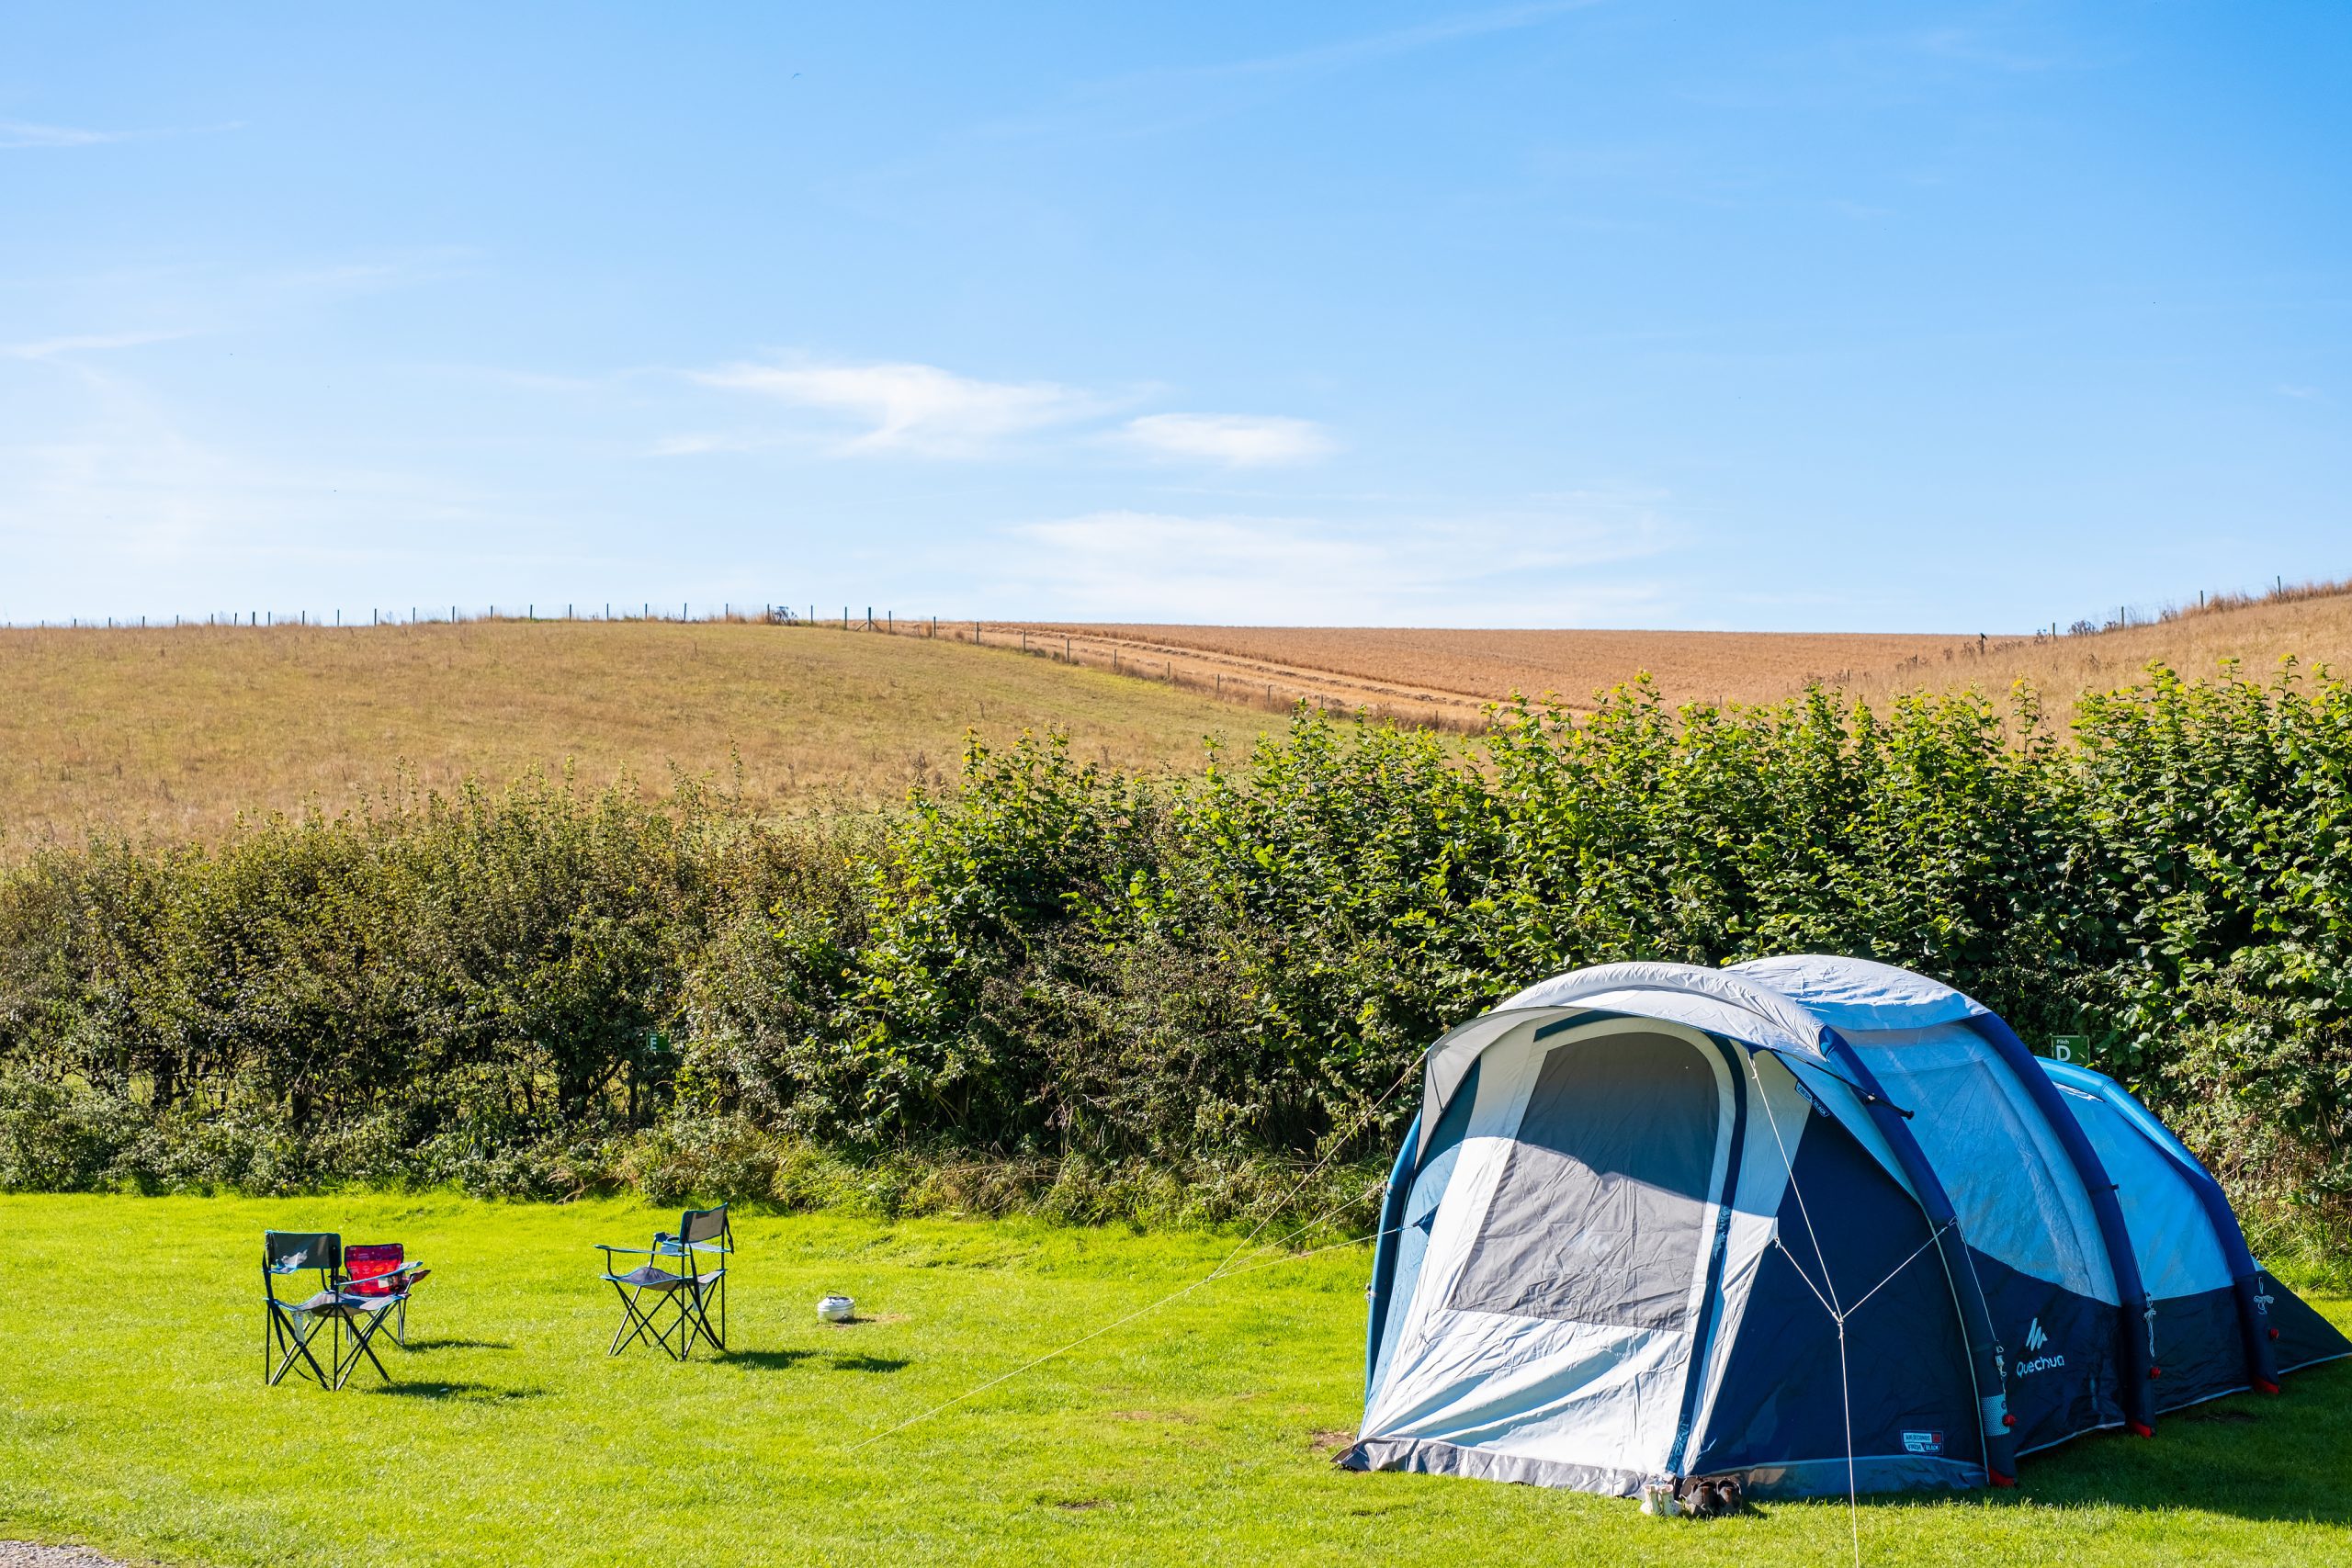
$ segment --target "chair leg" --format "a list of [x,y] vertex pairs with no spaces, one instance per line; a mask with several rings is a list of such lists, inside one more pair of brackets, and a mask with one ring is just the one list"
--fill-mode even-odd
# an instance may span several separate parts
[[616,1282],[615,1289],[624,1307],[625,1317],[608,1348],[608,1356],[616,1356],[631,1344],[642,1339],[650,1345],[674,1355],[669,1344],[670,1330],[661,1329],[656,1321],[662,1311],[661,1298],[650,1314],[638,1304],[644,1292],[639,1292],[633,1294]]
[[307,1330],[287,1321],[281,1311],[273,1311],[272,1326],[283,1354],[275,1371],[266,1376],[267,1386],[277,1386],[293,1367],[298,1359],[308,1365],[311,1375],[318,1381],[322,1388],[333,1386],[329,1378],[311,1350],[309,1341],[315,1336],[317,1325],[314,1321]]
[[348,1321],[353,1345],[348,1354],[338,1354],[334,1388],[342,1389],[363,1358],[373,1366],[387,1385],[393,1382],[373,1348],[371,1341],[390,1313],[389,1308],[371,1314],[357,1315]]
[[689,1287],[690,1294],[681,1303],[682,1312],[686,1315],[688,1327],[680,1359],[684,1359],[697,1337],[709,1344],[722,1356],[727,1352],[723,1327],[724,1302],[724,1285],[722,1280],[719,1289],[723,1326],[714,1331],[708,1314],[708,1304],[703,1288],[698,1284]]
[[[665,1303],[672,1308],[668,1325],[660,1336],[661,1346],[675,1359],[683,1361],[688,1358],[691,1348],[691,1323],[687,1288],[681,1286],[664,1293]],[[673,1334],[677,1337],[674,1344],[671,1341]]]

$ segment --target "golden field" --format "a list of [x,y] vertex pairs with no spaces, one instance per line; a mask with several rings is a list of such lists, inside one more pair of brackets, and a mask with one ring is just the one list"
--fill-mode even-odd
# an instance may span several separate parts
[[735,784],[756,810],[806,815],[875,810],[954,776],[967,728],[999,743],[1028,729],[1066,728],[1081,758],[1147,769],[1197,767],[1205,736],[1243,745],[1299,701],[1462,730],[1479,727],[1485,705],[1518,691],[1589,705],[1591,693],[1648,671],[1670,701],[1766,702],[1820,680],[1878,704],[1898,692],[1973,687],[1997,697],[2023,679],[2063,715],[2079,692],[2128,682],[2153,659],[2197,675],[2230,657],[2260,672],[2290,654],[2311,665],[2352,666],[2352,593],[2290,591],[2287,596],[2084,636],[1992,638],[1892,635],[1145,626],[940,626],[940,635],[722,623],[495,621],[353,628],[0,629],[0,856],[96,829],[201,839],[248,813],[344,807],[406,782],[427,789],[569,765],[590,784],[629,774],[658,795],[678,770]]
[[1190,692],[944,639],[737,623],[503,621],[357,628],[0,629],[0,854],[99,827],[175,837],[212,835],[243,812],[342,807],[400,780],[443,789],[468,773],[496,780],[572,762],[582,780],[599,784],[627,772],[659,794],[675,767],[730,783],[740,756],[744,795],[759,809],[807,812],[873,809],[956,773],[967,728],[999,742],[1029,728],[1066,728],[1080,756],[1130,766],[1193,765],[1212,731],[1247,739],[1263,720]]
[[2051,712],[2064,713],[2082,691],[2124,684],[2157,659],[2188,674],[2211,673],[2224,657],[2262,671],[2290,655],[2310,665],[2352,668],[2352,592],[2330,584],[2173,615],[2170,618],[2080,635],[2001,636],[1401,628],[1186,626],[1159,625],[1039,625],[1024,628],[1034,646],[1069,647],[1084,661],[1183,682],[1262,704],[1271,697],[1364,706],[1409,717],[1474,720],[1484,705],[1517,694],[1558,696],[1569,708],[1589,709],[1596,694],[1646,671],[1669,702],[1744,703],[1779,700],[1818,682],[1877,703],[1899,693],[1973,687],[1998,697],[2021,679],[2041,691]]
[[1573,707],[1589,708],[1594,694],[1646,671],[1675,701],[1756,702],[1786,694],[1815,678],[1833,681],[1853,670],[1939,657],[1954,637],[1905,634],[1782,634],[1713,632],[1202,626],[1097,625],[1029,626],[1034,642],[1055,648],[1067,638],[1075,657],[1106,668],[1115,657],[1123,668],[1211,687],[1256,702],[1307,700],[1396,713],[1399,716],[1475,721],[1485,705],[1511,694],[1558,695]]

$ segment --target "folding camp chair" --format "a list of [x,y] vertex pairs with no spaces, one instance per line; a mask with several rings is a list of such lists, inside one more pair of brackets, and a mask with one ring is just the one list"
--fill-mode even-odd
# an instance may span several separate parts
[[[728,1258],[733,1250],[726,1204],[714,1209],[684,1213],[677,1233],[657,1233],[650,1250],[597,1245],[606,1257],[602,1279],[614,1286],[626,1314],[607,1351],[614,1356],[640,1338],[684,1361],[698,1338],[723,1354],[726,1349]],[[624,1273],[615,1273],[615,1254],[647,1257],[649,1261]],[[661,1265],[664,1258],[679,1260],[675,1270]],[[714,1327],[708,1309],[716,1303],[718,1320]],[[706,1269],[702,1264],[714,1258],[717,1266]]]
[[401,1243],[351,1245],[343,1249],[343,1269],[347,1294],[368,1298],[391,1298],[396,1304],[391,1326],[396,1339],[405,1349],[405,1315],[410,1293],[431,1271],[422,1264],[406,1260]]
[[[342,1271],[345,1252],[339,1235],[332,1233],[266,1233],[264,1275],[266,1320],[264,1339],[265,1382],[273,1387],[291,1371],[304,1371],[325,1389],[340,1389],[364,1357],[388,1383],[391,1381],[369,1343],[385,1321],[405,1300],[405,1289],[397,1287],[382,1294],[362,1295],[351,1291]],[[278,1279],[315,1270],[320,1289],[300,1302],[280,1300],[275,1292]],[[323,1329],[331,1355],[323,1367],[312,1350]]]

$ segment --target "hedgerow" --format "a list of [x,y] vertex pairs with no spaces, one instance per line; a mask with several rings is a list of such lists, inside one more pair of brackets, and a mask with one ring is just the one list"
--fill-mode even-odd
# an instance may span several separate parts
[[1518,703],[1475,741],[1300,712],[1285,732],[1189,780],[1131,776],[1080,763],[1053,737],[968,753],[961,783],[867,829],[777,825],[691,785],[663,804],[544,778],[243,826],[214,847],[92,842],[38,853],[0,879],[0,1185],[45,1188],[455,1183],[478,1190],[555,1196],[611,1185],[879,1206],[1023,1203],[1082,1214],[1234,1213],[1286,1184],[1308,1158],[1374,1159],[1411,1110],[1393,1087],[1442,1030],[1532,980],[1571,966],[1635,957],[1714,964],[1789,950],[1869,955],[1945,977],[2005,1013],[2030,1040],[2069,1033],[2175,1122],[2266,1225],[2340,1247],[2352,1219],[2352,694],[2286,666],[2271,680],[2149,678],[2083,704],[2064,734],[2022,693],[2002,708],[1975,694],[1906,697],[1878,712],[1822,689],[1774,706],[1668,708],[1645,683],[1616,691],[1591,715]]

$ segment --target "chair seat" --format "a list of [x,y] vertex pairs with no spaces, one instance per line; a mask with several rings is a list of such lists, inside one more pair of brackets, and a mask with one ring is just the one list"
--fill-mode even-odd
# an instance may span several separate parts
[[331,1291],[322,1291],[300,1303],[280,1303],[288,1311],[317,1315],[338,1315],[346,1316],[373,1314],[397,1303],[400,1298],[397,1294],[372,1297]]
[[637,1288],[667,1291],[676,1289],[689,1282],[686,1278],[648,1263],[621,1275],[607,1273],[602,1276],[606,1280]]

